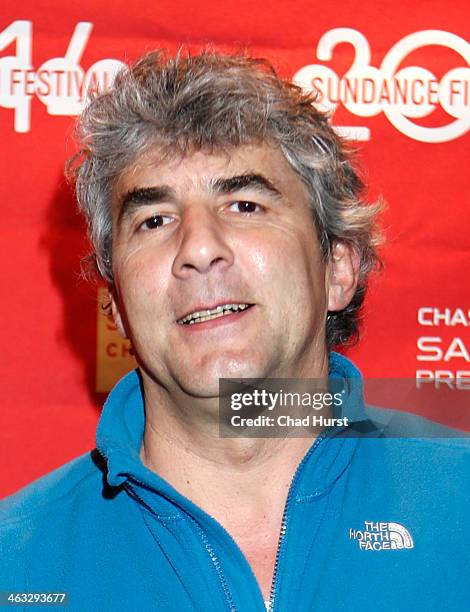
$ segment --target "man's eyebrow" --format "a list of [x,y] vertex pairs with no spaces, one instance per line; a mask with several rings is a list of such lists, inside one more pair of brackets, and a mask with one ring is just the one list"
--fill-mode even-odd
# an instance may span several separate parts
[[280,191],[275,186],[271,181],[261,174],[255,173],[245,173],[243,174],[225,178],[217,178],[212,180],[210,184],[211,190],[217,193],[232,193],[240,190],[249,189],[254,189],[263,192],[268,192],[278,197],[282,195]]
[[149,204],[153,204],[168,200],[175,197],[174,190],[167,186],[161,186],[157,187],[146,187],[134,188],[128,191],[120,197],[120,202],[118,219],[118,223],[134,209]]
[[[162,185],[164,186],[140,187],[131,189],[122,195],[119,199],[120,204],[118,218],[118,223],[137,208],[150,204],[154,204],[176,198],[175,192],[170,186]],[[227,177],[216,178],[210,181],[210,190],[216,193],[227,194],[246,189],[254,189],[263,192],[268,192],[277,197],[281,197],[281,193],[274,185],[271,181],[261,174],[257,173],[243,173],[243,174]]]

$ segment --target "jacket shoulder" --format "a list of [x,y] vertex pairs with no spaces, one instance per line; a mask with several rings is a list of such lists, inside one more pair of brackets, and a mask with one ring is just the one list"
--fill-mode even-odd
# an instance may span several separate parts
[[0,501],[0,530],[4,531],[7,526],[23,522],[25,518],[35,515],[46,514],[53,514],[57,508],[61,507],[79,497],[83,497],[89,487],[94,488],[96,481],[102,479],[105,466],[104,460],[95,449],[71,461],[56,469],[9,496]]

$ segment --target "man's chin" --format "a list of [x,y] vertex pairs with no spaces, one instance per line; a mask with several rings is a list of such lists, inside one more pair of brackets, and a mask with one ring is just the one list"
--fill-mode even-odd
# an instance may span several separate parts
[[220,379],[263,378],[267,376],[265,369],[251,365],[251,367],[246,364],[233,364],[224,364],[224,367],[220,367],[213,369],[209,372],[192,373],[180,378],[179,383],[182,390],[187,394],[195,397],[204,398],[219,397],[219,385]]

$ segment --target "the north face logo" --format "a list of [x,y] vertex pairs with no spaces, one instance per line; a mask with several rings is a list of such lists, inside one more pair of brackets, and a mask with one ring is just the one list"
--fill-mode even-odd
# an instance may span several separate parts
[[351,540],[357,540],[360,550],[370,550],[374,551],[387,550],[410,549],[414,547],[413,540],[410,533],[403,525],[393,522],[379,522],[365,521],[365,530],[349,529],[349,535]]

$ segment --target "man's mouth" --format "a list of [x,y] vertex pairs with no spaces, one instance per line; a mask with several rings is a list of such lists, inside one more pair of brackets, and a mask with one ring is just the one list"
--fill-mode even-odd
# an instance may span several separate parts
[[237,312],[245,310],[253,306],[253,304],[243,303],[230,303],[221,305],[209,310],[201,310],[190,313],[177,321],[178,324],[185,325],[191,325],[204,322],[218,318],[230,315]]

